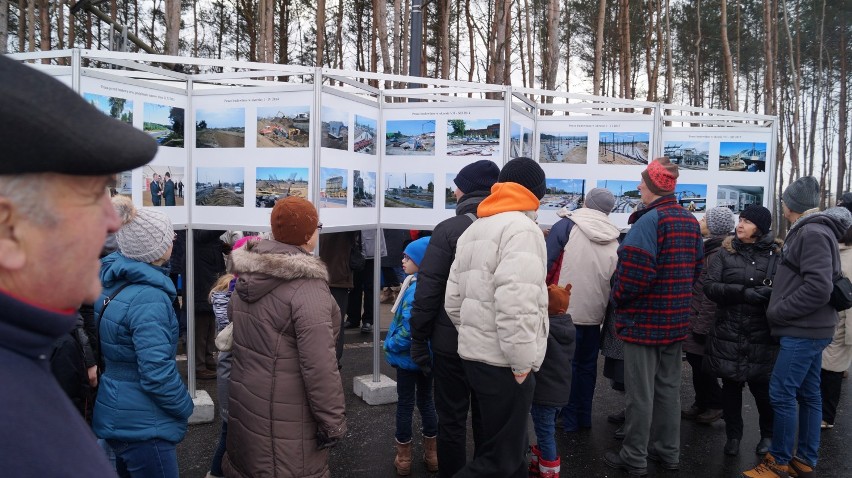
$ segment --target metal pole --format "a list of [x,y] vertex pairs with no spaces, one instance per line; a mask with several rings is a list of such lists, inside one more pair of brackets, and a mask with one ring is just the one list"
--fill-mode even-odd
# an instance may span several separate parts
[[184,114],[184,150],[187,157],[187,167],[184,176],[186,180],[184,199],[184,204],[187,205],[187,198],[191,198],[187,208],[187,225],[185,250],[184,289],[184,303],[182,304],[186,311],[187,328],[186,333],[187,377],[188,389],[191,397],[196,398],[196,391],[195,344],[195,336],[194,285],[195,281],[194,272],[194,247],[192,223],[192,205],[195,199],[195,180],[194,176],[192,150],[189,146],[195,144],[195,131],[194,122],[189,126],[186,120],[193,117],[193,95],[194,85],[193,80],[189,79],[186,84],[187,102]]
[[[410,57],[409,76],[417,77],[422,76],[420,70],[422,46],[422,26],[423,22],[422,15],[422,0],[412,0],[411,13],[411,30]],[[418,88],[419,84],[410,84],[410,88]]]
[[373,292],[372,297],[364,297],[364,301],[369,300],[373,301],[373,382],[380,382],[380,377],[381,350],[380,341],[380,320],[381,313],[380,308],[379,295],[381,291],[381,248],[383,240],[383,231],[381,224],[377,224],[374,253],[373,276]]

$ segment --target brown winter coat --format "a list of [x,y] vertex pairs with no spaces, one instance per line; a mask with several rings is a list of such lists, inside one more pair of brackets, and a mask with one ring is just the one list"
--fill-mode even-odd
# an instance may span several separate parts
[[238,279],[230,305],[234,331],[233,362],[231,376],[227,452],[223,465],[227,477],[329,477],[328,450],[317,450],[316,433],[320,430],[330,437],[342,437],[346,431],[344,394],[335,356],[335,340],[339,332],[340,312],[329,291],[327,270],[322,261],[296,247],[269,240],[250,243],[232,253],[233,267]]

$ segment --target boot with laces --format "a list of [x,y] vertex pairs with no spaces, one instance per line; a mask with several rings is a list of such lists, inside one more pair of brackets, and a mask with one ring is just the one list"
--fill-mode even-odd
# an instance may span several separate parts
[[777,464],[774,458],[771,454],[767,453],[761,462],[753,468],[742,473],[743,478],[794,478],[798,476],[791,468],[789,465],[781,465]]
[[791,470],[795,472],[796,476],[799,478],[816,478],[816,474],[814,468],[798,457],[794,456],[791,460],[789,464]]

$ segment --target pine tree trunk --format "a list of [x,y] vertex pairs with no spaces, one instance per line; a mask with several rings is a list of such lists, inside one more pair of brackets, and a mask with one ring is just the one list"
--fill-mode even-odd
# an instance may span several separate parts
[[10,9],[8,0],[0,0],[0,54],[7,54],[8,32],[9,23],[8,22]]
[[437,4],[438,5],[439,21],[438,29],[440,41],[439,57],[440,59],[440,78],[446,79],[450,79],[450,24],[450,19],[451,3],[447,0],[439,0]]
[[387,17],[388,17],[386,0],[373,0],[374,22],[381,52],[382,64],[382,71],[386,74],[392,73],[392,63],[388,41]]
[[[546,6],[545,18],[547,19],[545,32],[544,45],[544,50],[542,53],[542,76],[544,89],[551,90],[555,90],[556,77],[558,72],[559,52],[559,31],[560,7],[559,0],[549,0]],[[545,101],[552,102],[552,97],[546,97]]]
[[738,100],[738,90],[735,84],[732,58],[728,36],[727,7],[727,0],[721,0],[720,15],[721,19],[721,23],[720,27],[721,33],[722,50],[724,59],[725,74],[727,85],[728,100],[727,105],[728,109],[734,111],[739,111]]
[[322,67],[324,63],[324,59],[323,54],[325,46],[325,14],[326,4],[325,0],[317,0],[316,7],[317,14],[316,15],[316,33],[317,37],[316,42],[316,53],[315,66]]
[[27,39],[28,45],[27,51],[31,52],[35,51],[35,31],[36,27],[35,16],[35,12],[36,8],[34,4],[34,0],[29,0],[29,4],[26,10]]
[[[530,88],[535,88],[535,59],[533,49],[533,30],[531,27],[530,18],[532,14],[532,10],[529,4],[529,0],[524,0],[526,40],[527,62],[526,70],[528,77],[528,84]],[[529,99],[533,100],[535,99],[531,98]]]
[[392,70],[393,74],[400,75],[401,49],[401,39],[400,35],[401,19],[401,13],[402,9],[401,4],[401,0],[394,0],[393,29],[393,68]]
[[289,51],[289,42],[290,38],[289,33],[290,18],[291,14],[290,6],[290,0],[281,0],[279,4],[279,25],[278,40],[279,64],[290,64]]
[[840,80],[838,110],[838,143],[837,154],[838,158],[837,165],[837,187],[836,196],[839,200],[844,188],[844,184],[849,184],[846,180],[847,176],[847,135],[848,121],[847,92],[848,88],[847,79],[847,53],[846,32],[846,28],[841,28],[839,42],[839,57],[840,69],[839,74]]
[[619,0],[620,6],[620,20],[619,24],[620,34],[620,84],[621,88],[620,97],[627,99],[632,99],[630,88],[632,75],[631,70],[632,64],[630,28],[629,0]]
[[593,89],[593,95],[602,95],[602,70],[603,60],[602,56],[604,40],[604,32],[606,13],[607,0],[600,0],[598,10],[594,58]]
[[166,34],[164,51],[166,55],[172,55],[177,56],[179,53],[180,16],[180,0],[165,0],[165,14]]

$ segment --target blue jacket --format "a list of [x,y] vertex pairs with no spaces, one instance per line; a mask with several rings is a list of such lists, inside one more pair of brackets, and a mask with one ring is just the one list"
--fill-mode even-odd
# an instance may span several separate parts
[[420,370],[418,366],[412,359],[410,355],[411,341],[411,331],[410,320],[417,283],[415,277],[403,293],[385,339],[383,347],[387,361],[391,366],[413,371]]
[[[177,370],[175,359],[179,330],[172,303],[176,296],[174,285],[161,268],[127,258],[119,253],[114,253],[102,259],[101,280],[105,288],[95,304],[95,309],[105,370],[101,380],[95,405],[92,427],[97,437],[134,442],[157,438],[176,443],[181,441],[186,433],[187,421],[193,410],[193,403]],[[102,317],[103,301],[127,282],[131,285],[117,293]]]

